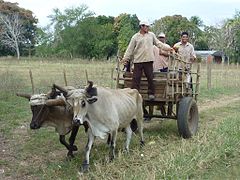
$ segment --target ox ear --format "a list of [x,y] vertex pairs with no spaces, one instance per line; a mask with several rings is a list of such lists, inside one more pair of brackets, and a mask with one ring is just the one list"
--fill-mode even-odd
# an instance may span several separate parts
[[27,98],[29,101],[31,97],[31,95],[30,94],[18,93],[16,93],[17,96]]
[[51,91],[47,93],[47,97],[51,99],[57,98],[55,97],[58,95],[55,87],[53,86],[52,85],[52,90]]
[[64,88],[55,84],[53,84],[53,88],[58,89],[62,94],[63,92],[63,94],[65,98],[68,94],[68,90],[67,90]]
[[95,97],[91,98],[88,98],[87,101],[90,105],[91,104],[97,101],[98,99]]
[[97,88],[95,87],[93,87],[93,82],[92,81],[88,81],[88,85],[85,89],[87,96],[88,97],[97,96]]

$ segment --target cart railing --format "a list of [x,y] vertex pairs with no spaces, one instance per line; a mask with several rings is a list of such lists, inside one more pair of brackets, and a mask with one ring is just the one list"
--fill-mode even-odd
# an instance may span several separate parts
[[[155,89],[155,101],[171,101],[176,102],[180,99],[185,96],[192,96],[196,100],[199,93],[199,87],[200,81],[199,83],[200,73],[200,63],[194,64],[186,62],[179,54],[175,53],[170,55],[168,60],[169,64],[167,72],[154,72],[154,80],[153,78]],[[117,81],[117,88],[123,88],[127,87],[131,88],[132,80],[132,72],[128,72],[120,70],[118,63],[118,74],[116,79]],[[148,101],[148,82],[143,72],[141,80],[140,87],[140,92],[144,100]],[[197,66],[198,67],[192,67]]]

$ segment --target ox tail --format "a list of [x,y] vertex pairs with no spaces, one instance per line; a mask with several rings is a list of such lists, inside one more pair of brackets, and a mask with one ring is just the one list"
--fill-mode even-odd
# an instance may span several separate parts
[[141,145],[145,144],[144,143],[143,132],[143,121],[144,123],[143,114],[143,108],[142,103],[143,105],[143,99],[140,93],[137,90],[137,96],[136,100],[138,101],[136,101],[137,105],[137,113],[136,115],[138,127],[141,140],[140,141]]

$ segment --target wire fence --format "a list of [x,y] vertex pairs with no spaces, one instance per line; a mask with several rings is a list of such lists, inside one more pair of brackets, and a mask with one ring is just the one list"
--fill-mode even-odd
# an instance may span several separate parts
[[[12,88],[15,92],[18,88],[22,89],[26,89],[31,92],[32,86],[30,77],[29,72],[31,69],[34,87],[36,93],[46,92],[46,90],[50,90],[53,83],[63,86],[67,84],[72,86],[79,87],[83,87],[87,84],[87,80],[93,81],[95,85],[113,88],[117,87],[114,78],[116,75],[116,62],[88,62],[84,61],[72,62],[65,61],[57,62],[47,62],[25,61],[21,62],[17,61],[0,61],[0,89]],[[240,83],[239,79],[240,75],[240,68],[238,65],[216,64],[212,64],[202,63],[200,73],[200,93],[202,89],[233,88],[240,88]]]

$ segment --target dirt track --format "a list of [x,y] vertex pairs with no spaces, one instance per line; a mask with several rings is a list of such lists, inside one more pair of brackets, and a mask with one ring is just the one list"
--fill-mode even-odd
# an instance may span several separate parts
[[239,95],[225,96],[224,96],[218,99],[213,100],[209,100],[204,102],[200,104],[198,104],[199,112],[208,110],[209,109],[217,108],[227,106],[229,104],[233,103],[237,101],[240,101],[240,95],[238,94]]

